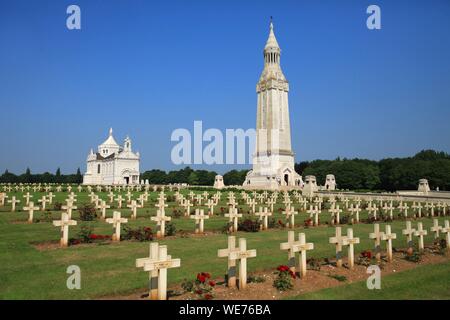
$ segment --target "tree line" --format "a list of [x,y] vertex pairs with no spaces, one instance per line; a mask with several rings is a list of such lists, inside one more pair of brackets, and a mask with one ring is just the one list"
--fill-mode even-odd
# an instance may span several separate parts
[[[354,159],[316,160],[308,162],[302,162],[295,164],[295,170],[304,177],[310,175],[316,176],[319,185],[324,185],[326,174],[334,174],[339,189],[377,191],[416,190],[419,179],[424,178],[428,179],[431,189],[438,187],[442,190],[450,190],[450,155],[444,152],[439,152],[431,150],[423,150],[412,157],[402,158],[389,158],[378,161],[363,159]],[[152,184],[169,184],[184,183],[195,186],[212,186],[216,175],[216,171],[196,170],[188,167],[179,170],[167,171],[155,169],[143,172],[139,178]],[[59,169],[53,174],[46,172],[42,174],[32,174],[29,168],[23,175],[16,175],[7,171],[0,177],[0,183],[81,183],[83,179],[79,168],[76,174],[62,175]],[[225,185],[242,185],[248,170],[231,170],[223,175]]]
[[30,169],[28,167],[25,173],[18,175],[10,172],[6,169],[4,173],[0,177],[0,183],[61,183],[80,184],[84,180],[79,167],[75,174],[69,174],[65,175],[61,173],[59,167],[54,174],[47,172],[40,174],[32,174]]

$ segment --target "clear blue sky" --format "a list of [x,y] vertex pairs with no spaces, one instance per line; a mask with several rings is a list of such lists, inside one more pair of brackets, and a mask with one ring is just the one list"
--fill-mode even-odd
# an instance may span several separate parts
[[[84,172],[87,153],[106,138],[109,127],[113,127],[116,139],[121,142],[128,133],[142,156],[141,169],[174,169],[170,159],[172,129],[193,127],[193,120],[202,120],[205,128],[250,128],[255,126],[256,108],[255,86],[263,67],[262,51],[268,34],[269,17],[273,15],[276,35],[282,50],[281,66],[290,84],[290,108],[293,146],[297,161],[343,157],[378,159],[385,157],[408,156],[426,148],[450,152],[450,0],[397,1],[337,1],[194,1],[137,1],[61,0],[45,1],[1,0],[0,5],[0,169],[20,173],[29,166],[33,172],[54,171],[60,166],[63,173],[74,172],[79,166]],[[372,32],[366,28],[366,7],[377,3],[382,9],[382,30]],[[82,31],[69,31],[66,27],[66,7],[78,3],[82,12]],[[221,172],[240,167],[216,166],[209,168]]]

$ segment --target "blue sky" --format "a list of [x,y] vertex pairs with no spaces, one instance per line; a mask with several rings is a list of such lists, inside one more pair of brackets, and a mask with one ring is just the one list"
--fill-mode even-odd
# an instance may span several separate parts
[[[44,1],[1,0],[0,5],[0,151],[0,169],[21,173],[29,166],[33,172],[55,171],[58,166],[64,172],[74,172],[79,166],[84,172],[87,153],[106,138],[109,127],[113,127],[116,139],[121,142],[128,133],[142,156],[141,169],[177,169],[170,161],[170,152],[175,143],[170,141],[171,132],[177,128],[193,129],[193,120],[202,120],[204,128],[251,128],[255,126],[256,106],[255,86],[263,67],[262,51],[268,34],[269,17],[274,16],[275,33],[282,50],[281,65],[290,85],[290,106],[293,147],[297,161],[342,157],[378,159],[385,157],[408,156],[426,148],[450,152],[450,1],[417,1],[298,1],[137,1],[62,0]],[[80,5],[82,17],[82,30],[71,31],[66,28],[66,7],[71,4]],[[366,8],[371,4],[380,5],[382,14],[382,29],[374,31],[366,28]],[[204,167],[222,172],[242,166],[223,166]]]

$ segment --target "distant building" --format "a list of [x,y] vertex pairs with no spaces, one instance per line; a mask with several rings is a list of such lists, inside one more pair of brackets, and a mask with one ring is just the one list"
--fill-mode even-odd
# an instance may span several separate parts
[[139,178],[140,174],[139,170],[140,156],[139,152],[134,153],[132,150],[132,141],[128,136],[125,138],[123,146],[118,145],[113,136],[112,127],[109,132],[109,137],[99,146],[95,154],[92,148],[87,158],[87,170],[83,178],[83,184],[92,185],[116,185],[139,184]]

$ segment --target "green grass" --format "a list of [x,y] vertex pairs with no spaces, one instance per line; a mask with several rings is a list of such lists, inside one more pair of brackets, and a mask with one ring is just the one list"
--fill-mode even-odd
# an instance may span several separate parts
[[399,299],[403,300],[412,299],[450,299],[450,262],[440,264],[419,266],[413,269],[385,276],[381,278],[381,290],[369,290],[366,285],[366,281],[361,281],[346,285],[325,289],[297,296],[286,298],[289,299],[308,299],[312,300],[335,299],[349,300],[362,299]]
[[[0,299],[90,299],[107,295],[126,294],[146,287],[148,274],[135,267],[135,259],[148,256],[149,243],[125,241],[119,243],[102,245],[98,244],[74,246],[64,249],[37,250],[32,243],[40,242],[59,241],[59,229],[53,226],[50,221],[25,225],[28,216],[26,212],[11,213],[8,205],[0,208]],[[217,250],[227,246],[227,236],[219,232],[227,222],[227,218],[219,215],[220,207],[226,207],[226,194],[223,192],[222,201],[214,210],[217,215],[205,221],[205,231],[216,231],[207,237],[191,238],[176,237],[159,242],[168,245],[168,252],[172,257],[181,259],[181,267],[167,271],[169,284],[180,283],[184,278],[193,279],[197,273],[203,271],[212,273],[213,277],[222,277],[226,269],[226,259],[217,258]],[[287,252],[279,249],[280,243],[287,241],[287,229],[272,229],[268,231],[253,233],[238,233],[236,237],[246,237],[248,249],[257,249],[257,257],[248,260],[248,272],[274,270],[278,265],[287,263]],[[302,211],[295,219],[297,225],[296,232],[305,232],[307,241],[314,243],[315,249],[309,252],[308,257],[334,257],[334,247],[328,243],[328,238],[334,235],[334,228],[325,226],[306,229],[300,226],[310,215]],[[156,227],[150,217],[156,214],[155,200],[158,193],[152,192],[146,207],[138,210],[138,220],[129,220],[130,227],[144,226]],[[374,227],[368,224],[353,225],[354,235],[361,238],[361,244],[356,246],[356,252],[373,248],[373,242],[367,237]],[[66,270],[69,265],[78,265],[81,269],[81,290],[68,290],[66,286],[67,277]],[[75,237],[83,224],[90,224],[98,234],[112,234],[112,226],[106,223],[99,220],[85,223],[78,221],[78,225],[70,228],[70,237]],[[401,232],[405,225],[404,221],[396,221],[392,223],[392,232],[397,232],[397,238],[394,242],[394,246],[405,246],[406,241]],[[183,217],[172,219],[178,229],[193,232],[196,225],[192,219]],[[78,197],[77,206],[89,201],[88,192],[81,192]],[[170,203],[166,211],[169,216],[174,209],[182,209],[174,203]],[[55,201],[63,202],[67,193],[55,193]],[[51,219],[60,219],[61,211],[50,211]],[[22,208],[24,200],[21,192],[8,194],[15,195],[22,201],[17,207]],[[329,221],[330,213],[324,212],[321,216],[321,223]],[[433,220],[423,217],[424,227],[429,228]],[[130,217],[131,209],[121,209],[123,216]],[[45,215],[41,212],[37,212],[34,217],[41,220]],[[33,198],[34,202],[45,193],[35,193]],[[425,240],[428,244],[434,239],[430,233]],[[98,193],[102,199],[107,200],[107,193]],[[284,216],[277,213],[273,216],[284,221]],[[114,209],[108,209],[107,216],[111,217]],[[363,211],[360,219],[367,217],[367,212]],[[246,205],[240,205],[245,213],[248,209]],[[74,211],[73,218],[78,219],[78,212]]]

